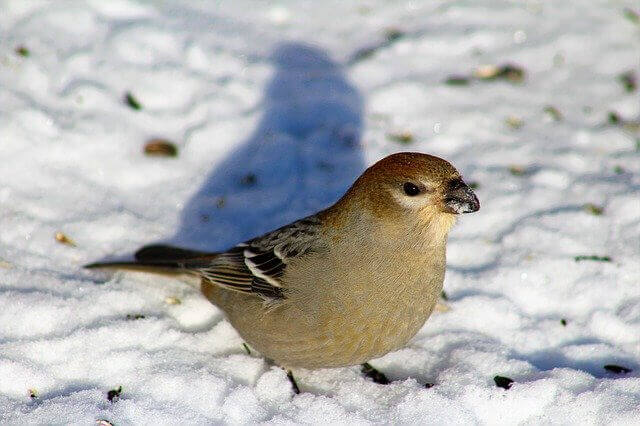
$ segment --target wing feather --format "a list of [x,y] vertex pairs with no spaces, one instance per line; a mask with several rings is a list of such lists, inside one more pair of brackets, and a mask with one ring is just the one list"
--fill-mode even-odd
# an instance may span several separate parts
[[195,263],[196,259],[186,261],[185,267],[194,270],[208,280],[225,288],[259,296],[266,300],[274,301],[285,298],[286,289],[282,288],[281,280],[291,259],[302,257],[310,253],[320,251],[325,249],[319,237],[320,223],[318,218],[311,216],[256,238],[240,244],[226,252],[221,253],[205,265],[200,264],[190,267],[189,262]]

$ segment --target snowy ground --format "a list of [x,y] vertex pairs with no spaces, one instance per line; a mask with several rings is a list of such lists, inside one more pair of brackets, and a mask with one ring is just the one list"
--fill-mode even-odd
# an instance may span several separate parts
[[[295,2],[35,1],[0,1],[0,314],[0,423],[92,423],[102,418],[115,424],[240,423],[498,423],[639,424],[640,412],[640,134],[633,122],[608,123],[608,111],[616,111],[624,122],[639,119],[638,91],[627,93],[617,76],[638,67],[640,25],[625,8],[638,8],[636,1],[501,1]],[[356,368],[297,373],[303,393],[294,397],[283,372],[246,353],[238,336],[218,311],[192,287],[176,280],[130,273],[111,276],[81,269],[86,262],[128,254],[143,244],[165,240],[198,248],[221,249],[330,204],[369,163],[400,149],[421,151],[448,158],[477,188],[483,209],[461,219],[450,238],[445,286],[450,311],[434,315],[408,347],[371,363],[397,381],[385,387],[363,379]],[[464,86],[444,84],[450,75],[469,75],[482,64],[516,64],[526,71],[523,82],[475,80]],[[152,137],[167,138],[179,146],[176,159],[145,156],[141,147]],[[122,102],[127,90],[143,105],[139,112]],[[508,391],[494,385],[496,374],[516,381]],[[108,402],[107,392],[122,385],[119,401]],[[632,370],[617,374],[602,368],[612,363]],[[75,245],[60,243],[53,236],[62,231]],[[575,256],[601,256],[600,260],[575,261]]]

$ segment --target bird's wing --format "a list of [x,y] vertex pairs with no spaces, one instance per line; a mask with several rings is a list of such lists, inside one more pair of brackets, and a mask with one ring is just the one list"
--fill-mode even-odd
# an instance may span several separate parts
[[257,295],[267,300],[277,300],[285,297],[285,292],[282,286],[281,278],[284,274],[288,263],[295,258],[300,258],[310,253],[326,249],[319,238],[320,222],[317,217],[311,216],[236,246],[228,251],[209,259],[203,263],[204,259],[194,259],[185,262],[185,267],[192,270],[214,283],[228,289]]

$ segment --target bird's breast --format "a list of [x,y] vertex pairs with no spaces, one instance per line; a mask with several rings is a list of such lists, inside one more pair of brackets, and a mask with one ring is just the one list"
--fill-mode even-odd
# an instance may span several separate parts
[[[444,259],[434,255],[426,261],[409,253],[397,253],[401,256],[390,256],[385,259],[372,256],[362,256],[352,264],[336,259],[327,263],[333,266],[318,276],[311,273],[305,273],[310,280],[290,293],[291,305],[308,307],[300,315],[302,320],[300,324],[301,333],[316,347],[328,342],[319,361],[324,367],[359,364],[404,346],[420,329],[431,313],[441,292],[444,273]],[[304,360],[306,366],[312,361]]]

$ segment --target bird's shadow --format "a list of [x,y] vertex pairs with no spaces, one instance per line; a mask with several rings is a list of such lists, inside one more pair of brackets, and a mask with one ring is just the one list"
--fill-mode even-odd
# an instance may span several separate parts
[[163,241],[169,244],[209,251],[225,249],[235,244],[273,229],[327,206],[336,200],[363,170],[364,162],[360,145],[362,126],[363,101],[359,92],[348,80],[341,65],[332,60],[324,50],[306,44],[290,42],[277,46],[271,56],[276,71],[267,86],[260,106],[263,115],[252,135],[211,171],[197,192],[184,206],[179,226],[174,235]]

